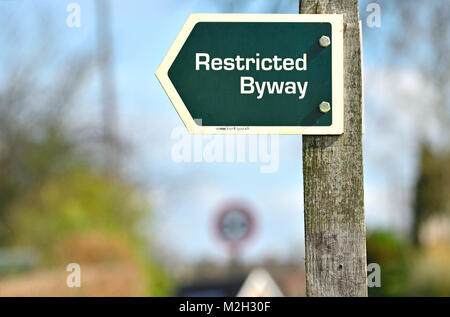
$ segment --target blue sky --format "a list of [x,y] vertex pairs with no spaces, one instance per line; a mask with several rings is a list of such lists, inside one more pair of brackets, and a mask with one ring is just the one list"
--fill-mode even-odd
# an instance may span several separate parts
[[[261,163],[177,163],[172,160],[171,151],[177,140],[170,137],[173,131],[183,125],[157,80],[154,73],[190,13],[220,13],[219,8],[210,1],[167,1],[111,0],[115,52],[115,77],[120,111],[120,133],[135,146],[127,168],[138,180],[146,185],[155,205],[155,223],[149,230],[156,239],[160,248],[185,260],[197,260],[205,257],[221,261],[227,259],[226,249],[211,234],[217,206],[230,199],[243,199],[253,207],[257,222],[257,236],[245,247],[242,257],[248,261],[258,261],[265,257],[303,257],[303,209],[301,157],[301,136],[279,136],[279,169],[276,173],[266,174],[260,172]],[[403,120],[401,111],[391,106],[396,98],[395,93],[409,94],[412,85],[405,85],[404,91],[391,92],[391,84],[403,80],[412,80],[413,85],[420,85],[421,78],[410,68],[393,69],[380,51],[382,39],[393,27],[387,19],[380,29],[363,29],[370,33],[364,40],[364,68],[366,129],[364,140],[366,216],[368,228],[389,227],[404,230],[408,224],[409,191],[414,177],[413,168],[415,163],[414,144],[406,135],[411,128],[411,123],[401,123],[400,134],[395,137],[383,135],[383,122],[371,120],[376,114],[386,112],[394,122]],[[61,54],[70,54],[95,49],[95,13],[92,0],[74,1],[46,0],[38,1],[17,0],[13,1],[0,1],[0,8],[11,24],[19,22],[21,27],[30,38],[34,35],[36,15],[40,12],[51,12],[51,22],[55,27]],[[80,108],[82,120],[93,121],[99,120],[100,108],[97,90],[97,79],[94,75],[88,83],[87,93]],[[81,5],[81,28],[68,28],[66,7],[71,1]],[[263,1],[254,1],[245,13],[264,13]],[[287,2],[282,13],[297,13],[296,1]],[[402,146],[402,152],[393,157],[391,148]],[[21,56],[31,54],[23,41]],[[368,12],[361,5],[361,18],[364,22]]]

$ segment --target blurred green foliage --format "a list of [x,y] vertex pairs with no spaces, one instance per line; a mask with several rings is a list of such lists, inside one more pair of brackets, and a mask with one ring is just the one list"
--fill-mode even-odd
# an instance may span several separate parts
[[10,205],[16,200],[21,198],[30,190],[35,190],[35,187],[45,182],[47,178],[64,173],[73,166],[77,165],[80,159],[75,152],[76,147],[68,137],[52,128],[39,138],[34,135],[34,128],[31,126],[20,131],[17,131],[12,135],[0,127],[0,134],[3,138],[0,142],[1,147],[0,156],[0,220],[3,225],[0,229],[0,245],[15,239],[15,233],[9,222]]
[[411,256],[411,251],[408,243],[398,238],[393,232],[387,231],[375,231],[367,235],[367,263],[379,263],[381,270],[381,288],[373,287],[369,289],[369,296],[403,296],[408,287],[408,279]]
[[25,245],[33,245],[42,251],[45,258],[54,261],[51,257],[52,253],[50,246],[57,241],[75,233],[97,231],[120,234],[133,239],[136,235],[133,230],[133,226],[142,217],[148,206],[143,198],[139,196],[136,189],[115,179],[100,175],[87,168],[77,168],[45,180],[36,187],[31,189],[10,207],[11,218],[10,222],[14,230],[14,242]]
[[367,259],[368,263],[379,263],[381,270],[381,288],[374,287],[368,288],[369,296],[448,296],[450,293],[450,273],[448,269],[450,266],[450,246],[446,243],[417,247],[403,239],[399,238],[394,232],[385,231],[375,231],[369,234],[367,240]]

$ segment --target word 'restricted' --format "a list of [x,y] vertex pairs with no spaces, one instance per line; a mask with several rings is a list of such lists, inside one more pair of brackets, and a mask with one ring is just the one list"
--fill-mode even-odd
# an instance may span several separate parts
[[[256,53],[254,57],[242,57],[238,55],[234,57],[221,58],[217,57],[212,58],[208,53],[196,53],[195,62],[196,71],[252,71],[307,71],[307,55],[305,52],[302,57],[294,58],[282,58],[277,56],[260,58],[260,53]],[[308,81],[303,82],[295,81],[256,81],[252,76],[240,76],[240,94],[255,94],[257,99],[263,98],[265,94],[285,94],[298,95],[298,99],[304,99],[308,86]]]

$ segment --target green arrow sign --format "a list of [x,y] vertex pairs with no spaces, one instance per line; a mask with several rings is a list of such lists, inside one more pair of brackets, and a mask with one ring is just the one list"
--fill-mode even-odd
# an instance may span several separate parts
[[190,133],[227,134],[343,134],[343,70],[342,15],[249,15],[221,14],[215,15],[193,14],[188,19],[163,61],[156,74]]

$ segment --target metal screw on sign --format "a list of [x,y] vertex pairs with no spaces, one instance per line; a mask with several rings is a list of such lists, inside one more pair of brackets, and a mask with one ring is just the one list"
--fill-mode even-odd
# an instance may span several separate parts
[[324,47],[328,47],[331,43],[331,41],[329,37],[327,36],[322,36],[319,40],[319,42],[320,46],[326,48]]
[[331,110],[331,106],[330,103],[323,101],[325,102],[320,103],[319,108],[319,109],[322,113],[326,113],[330,111]]

